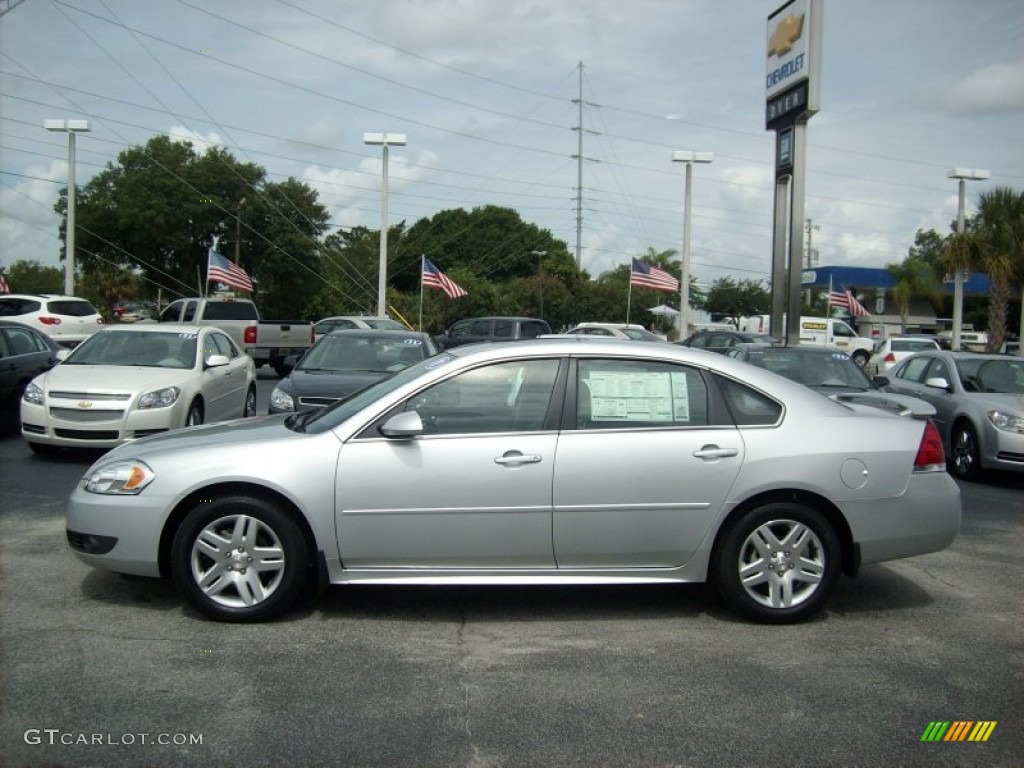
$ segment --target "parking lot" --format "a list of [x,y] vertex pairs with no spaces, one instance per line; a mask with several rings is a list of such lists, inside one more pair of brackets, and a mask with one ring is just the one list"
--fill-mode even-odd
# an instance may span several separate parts
[[[185,607],[169,584],[127,579],[90,569],[67,554],[62,513],[65,497],[97,454],[66,452],[51,460],[33,456],[16,432],[0,435],[0,547],[3,703],[0,725],[0,764],[14,766],[272,765],[407,766],[628,766],[823,765],[1018,766],[1024,761],[1021,608],[1024,477],[1005,477],[963,486],[963,532],[950,549],[923,557],[864,568],[858,580],[844,578],[825,613],[799,626],[767,627],[745,623],[722,609],[713,590],[704,586],[660,587],[454,588],[334,587],[282,621],[261,626],[210,623]],[[932,721],[996,721],[987,742],[921,742]],[[265,413],[273,377],[261,372],[258,412]]]

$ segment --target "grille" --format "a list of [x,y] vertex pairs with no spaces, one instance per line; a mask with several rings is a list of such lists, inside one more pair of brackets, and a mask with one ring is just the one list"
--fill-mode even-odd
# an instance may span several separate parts
[[150,436],[156,434],[168,431],[168,429],[164,428],[160,428],[156,429],[140,430],[135,430],[133,434],[136,439]]
[[298,398],[300,405],[303,405],[315,407],[326,407],[331,405],[341,399],[337,397],[326,397],[306,396]]
[[104,401],[126,401],[130,399],[131,395],[126,393],[98,393],[82,392],[60,391],[51,391],[48,396],[52,398],[82,400],[86,400],[95,402]]
[[70,439],[89,440],[117,440],[120,433],[116,430],[85,430],[55,429],[56,436]]
[[123,410],[92,410],[51,407],[50,412],[51,417],[65,421],[85,423],[120,421],[123,416]]

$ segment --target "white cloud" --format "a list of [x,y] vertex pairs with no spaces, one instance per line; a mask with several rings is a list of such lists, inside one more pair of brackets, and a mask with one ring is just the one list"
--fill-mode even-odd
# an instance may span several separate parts
[[1010,113],[1024,110],[1024,60],[1015,62],[995,64],[978,69],[951,83],[943,84],[933,95],[943,107],[951,113],[960,115],[982,113]]
[[205,134],[201,134],[179,124],[175,124],[169,129],[168,134],[172,141],[182,143],[187,142],[191,142],[196,150],[201,153],[212,146],[220,146],[224,143],[219,134],[212,132]]

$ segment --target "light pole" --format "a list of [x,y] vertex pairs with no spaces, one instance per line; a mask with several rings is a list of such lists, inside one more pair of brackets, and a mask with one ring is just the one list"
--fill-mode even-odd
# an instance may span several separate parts
[[692,170],[693,163],[711,163],[714,158],[714,154],[710,152],[674,151],[671,159],[675,162],[682,162],[686,164],[684,204],[684,232],[681,261],[680,300],[680,339],[686,338],[689,332],[689,291],[690,269],[691,210]]
[[[984,180],[990,178],[990,173],[986,170],[961,168],[954,168],[947,173],[947,178],[954,178],[959,180],[959,188],[957,226],[957,234],[962,236],[965,226],[965,214],[966,180]],[[954,278],[954,294],[953,321],[951,345],[953,350],[960,351],[963,310],[963,292],[964,274],[962,266],[959,262],[956,267]]]
[[538,260],[538,271],[539,293],[540,315],[540,319],[543,319],[544,314],[543,291],[543,282],[542,259],[546,254],[548,252],[544,251],[535,250],[531,251],[531,255],[536,256]]
[[75,245],[75,223],[76,201],[75,166],[76,132],[87,132],[91,130],[87,120],[46,119],[43,126],[48,130],[56,132],[66,132],[68,136],[67,207],[66,232],[66,256],[64,290],[66,295],[74,295]]
[[382,182],[381,205],[381,219],[377,316],[384,316],[386,307],[387,263],[388,211],[388,168],[389,146],[406,146],[406,134],[376,133],[364,133],[364,144],[382,146]]

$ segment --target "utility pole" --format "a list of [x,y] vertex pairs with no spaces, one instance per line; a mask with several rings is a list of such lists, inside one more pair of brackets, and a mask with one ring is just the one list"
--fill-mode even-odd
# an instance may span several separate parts
[[575,263],[577,270],[581,269],[581,246],[583,217],[582,206],[582,176],[584,160],[598,162],[595,158],[585,157],[583,153],[583,136],[584,132],[597,135],[596,131],[588,130],[583,127],[583,109],[585,105],[596,107],[601,105],[583,101],[583,72],[584,66],[582,60],[578,63],[579,75],[578,98],[571,100],[578,105],[578,124],[572,129],[578,133],[577,153],[570,157],[577,160],[576,213],[576,228]]

